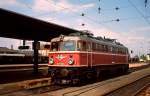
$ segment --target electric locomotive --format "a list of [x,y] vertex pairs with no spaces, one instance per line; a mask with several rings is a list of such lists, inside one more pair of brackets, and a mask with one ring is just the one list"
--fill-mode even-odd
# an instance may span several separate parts
[[70,83],[75,84],[81,81],[94,79],[101,78],[101,74],[104,73],[114,74],[120,72],[118,73],[123,73],[127,72],[128,68],[128,64],[129,54],[127,47],[113,39],[104,38],[100,37],[93,37],[93,34],[88,32],[84,32],[80,33],[75,33],[71,34],[68,36],[64,36],[62,35],[58,37],[51,40],[51,48],[49,54],[49,65],[48,63],[49,69],[49,73],[52,79],[53,80],[57,83],[67,84]]

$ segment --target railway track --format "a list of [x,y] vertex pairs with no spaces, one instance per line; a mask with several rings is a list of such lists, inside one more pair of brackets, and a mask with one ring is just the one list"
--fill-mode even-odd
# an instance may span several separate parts
[[[14,71],[27,70],[33,70],[33,64],[6,64],[8,65],[4,64],[6,65],[0,65],[0,72]],[[47,64],[39,64],[39,68],[47,68]]]
[[[99,82],[92,84],[88,84],[84,86],[81,85],[81,86],[72,87],[68,86],[58,86],[51,84],[47,86],[35,88],[29,88],[25,90],[18,90],[11,92],[6,93],[8,92],[4,93],[6,94],[0,94],[6,96],[10,95],[10,94],[15,96],[17,95],[24,96],[35,95],[46,96],[44,95],[48,96],[46,95],[55,96],[79,96],[90,91],[91,90],[93,90],[99,88],[101,86],[106,85],[106,84],[115,82],[119,81],[119,79],[115,79],[114,77],[115,81],[111,80],[111,79],[107,81],[107,80]],[[132,72],[143,69],[149,66],[144,66],[146,67],[136,68],[138,69],[134,68],[130,69],[130,72]],[[109,96],[116,96],[114,95],[110,95],[106,94]],[[57,93],[61,94],[62,95],[57,95]],[[87,96],[91,96],[93,95],[89,95]],[[74,94],[76,95],[71,95]],[[118,96],[120,96],[119,94]]]
[[144,77],[134,82],[120,88],[111,92],[106,94],[105,96],[137,96],[141,90],[148,86],[150,83],[150,75],[145,77]]
[[144,87],[140,90],[139,91],[135,96],[150,96],[150,83],[149,85]]
[[[6,64],[4,65],[0,65],[0,72],[5,72],[20,71],[28,71],[29,69],[29,71],[32,70],[33,70],[33,64]],[[150,64],[129,64],[130,69],[128,70],[131,72],[132,72],[148,67],[146,66],[150,66]],[[47,69],[48,68],[47,64],[39,64],[39,69]]]
[[38,95],[37,96],[68,96],[102,96],[100,95],[109,96],[134,96],[144,87],[148,84],[149,84],[150,80],[150,74],[149,72],[150,68],[146,68],[148,69],[143,69],[142,71],[138,71],[128,75],[119,77],[112,79],[96,83],[83,86],[79,87],[71,87],[59,90],[46,93]]
[[[13,65],[0,65],[0,84],[16,82],[25,80],[29,80],[30,78],[30,80],[39,78],[48,77],[47,75],[46,77],[47,73],[47,69],[48,71],[47,67],[48,68],[46,64],[40,64],[39,67],[39,74],[36,76],[32,74],[33,72],[33,64],[15,64]],[[130,64],[131,66],[129,70],[129,73],[139,70],[140,70],[149,66],[150,66],[150,65],[144,64]],[[108,79],[113,77],[115,76],[113,76],[109,77],[102,80]],[[141,65],[143,66],[138,66]],[[137,66],[139,67],[136,67]]]
[[[141,94],[139,93],[143,91],[146,90],[146,87],[147,89],[150,85],[150,83],[148,84],[147,84],[141,88],[136,92],[135,91],[134,96],[139,96]],[[149,95],[150,95],[150,94],[149,93]]]

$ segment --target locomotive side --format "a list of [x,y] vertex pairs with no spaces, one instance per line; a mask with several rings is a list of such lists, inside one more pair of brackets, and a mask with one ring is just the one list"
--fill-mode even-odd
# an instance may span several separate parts
[[80,81],[93,79],[100,78],[102,73],[106,72],[110,74],[119,72],[122,73],[127,72],[128,68],[128,60],[129,56],[128,49],[123,45],[111,39],[95,38],[87,35],[85,36],[78,35],[80,36],[61,36],[57,38],[52,39],[51,42],[51,50],[49,53],[49,65],[48,63],[49,69],[49,73],[54,81],[58,83],[76,83]]

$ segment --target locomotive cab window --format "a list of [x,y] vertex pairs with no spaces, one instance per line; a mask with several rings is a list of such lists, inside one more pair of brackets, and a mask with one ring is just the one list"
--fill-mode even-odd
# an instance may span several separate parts
[[64,41],[60,43],[60,51],[75,51],[76,47],[75,41]]
[[78,41],[77,46],[77,50],[80,51],[85,51],[89,49],[87,48],[88,46],[86,42],[84,41]]
[[79,40],[77,43],[77,50],[80,51],[82,50],[82,44]]
[[58,42],[52,42],[51,49],[51,51],[58,51],[59,46]]

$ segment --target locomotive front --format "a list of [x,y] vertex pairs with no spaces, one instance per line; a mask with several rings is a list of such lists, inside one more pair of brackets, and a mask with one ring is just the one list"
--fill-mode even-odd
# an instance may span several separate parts
[[57,83],[65,83],[76,82],[78,81],[79,73],[80,73],[79,70],[81,66],[84,66],[79,64],[81,64],[80,61],[80,56],[77,51],[76,48],[77,50],[77,39],[79,38],[71,37],[67,37],[59,36],[61,37],[52,39],[51,44],[51,51],[49,53],[49,65],[48,63],[49,69],[49,73],[52,78],[52,80],[53,80]]

